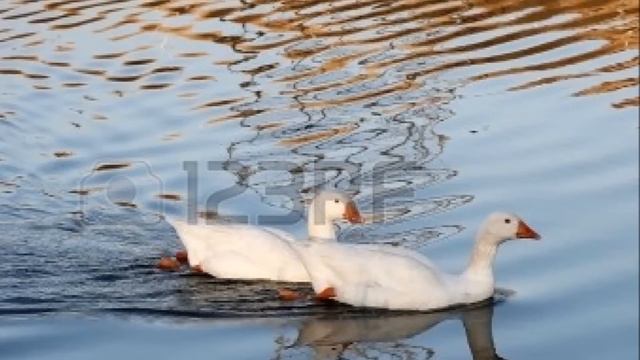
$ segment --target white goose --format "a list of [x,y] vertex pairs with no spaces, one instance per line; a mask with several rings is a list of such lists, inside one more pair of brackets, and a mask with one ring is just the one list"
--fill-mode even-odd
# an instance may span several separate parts
[[[235,224],[204,225],[190,224],[180,221],[173,221],[172,224],[186,249],[188,261],[191,267],[219,278],[248,279],[258,279],[293,282],[309,282],[309,277],[294,248],[296,239],[289,233],[275,228]],[[362,221],[356,205],[346,194],[330,191],[322,191],[314,198],[310,205],[308,217],[308,231],[310,240],[317,242],[336,242],[334,222],[341,219],[354,223]]]
[[296,247],[309,274],[317,297],[323,299],[333,299],[350,305],[403,310],[430,310],[477,302],[491,297],[494,293],[493,262],[498,246],[507,240],[519,238],[539,239],[541,237],[516,215],[504,213],[493,213],[484,223],[478,233],[469,263],[465,271],[458,275],[443,273],[423,255],[410,250],[381,245],[367,245],[309,242]]

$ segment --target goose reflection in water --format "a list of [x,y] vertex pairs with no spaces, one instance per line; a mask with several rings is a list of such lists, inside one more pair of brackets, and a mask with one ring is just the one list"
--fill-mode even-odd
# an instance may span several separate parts
[[303,322],[298,332],[297,339],[290,345],[281,348],[274,359],[289,359],[301,356],[300,351],[309,350],[313,351],[313,358],[319,360],[340,359],[429,359],[437,355],[437,350],[424,346],[410,344],[404,341],[426,332],[445,320],[460,319],[464,327],[471,356],[473,360],[495,360],[504,359],[496,353],[492,331],[492,322],[494,306],[501,301],[490,300],[473,305],[444,311],[425,313],[395,312],[341,316],[334,315],[312,318]]

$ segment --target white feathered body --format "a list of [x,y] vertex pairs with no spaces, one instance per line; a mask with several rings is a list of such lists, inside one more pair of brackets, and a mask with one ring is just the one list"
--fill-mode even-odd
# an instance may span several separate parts
[[483,300],[491,296],[493,289],[493,278],[479,278],[475,279],[465,276],[452,275],[441,272],[424,256],[411,250],[381,245],[366,245],[306,242],[298,244],[297,248],[310,275],[312,284],[316,293],[330,287],[334,288],[336,295],[335,300],[355,306],[411,310],[429,310],[447,307],[457,304],[471,303]]
[[306,268],[302,265],[298,253],[293,248],[296,241],[290,234],[274,228],[245,225],[193,225],[178,221],[172,222],[188,254],[190,266],[200,266],[204,272],[219,278],[246,279],[260,279],[291,282],[308,282],[309,278]]

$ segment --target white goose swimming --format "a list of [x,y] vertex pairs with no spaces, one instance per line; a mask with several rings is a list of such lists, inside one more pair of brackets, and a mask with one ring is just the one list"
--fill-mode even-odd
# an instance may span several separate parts
[[[309,277],[294,248],[296,241],[292,235],[279,229],[251,225],[229,224],[205,225],[190,224],[180,221],[173,221],[172,224],[186,249],[186,257],[191,267],[219,278],[246,279],[258,279],[293,282],[309,282]],[[317,242],[336,242],[334,222],[341,219],[354,223],[362,221],[355,203],[346,194],[330,191],[322,191],[311,201],[308,217],[308,231],[310,240]],[[162,267],[162,261],[169,261],[169,268],[174,267],[176,262],[163,259],[158,267]]]
[[468,266],[465,271],[458,275],[448,274],[441,271],[424,256],[414,251],[389,246],[310,242],[296,247],[309,274],[317,297],[323,299],[333,299],[350,305],[403,310],[429,310],[482,301],[493,296],[494,290],[493,264],[498,246],[507,240],[528,238],[537,240],[541,237],[516,215],[505,213],[495,213],[490,215],[479,230]]

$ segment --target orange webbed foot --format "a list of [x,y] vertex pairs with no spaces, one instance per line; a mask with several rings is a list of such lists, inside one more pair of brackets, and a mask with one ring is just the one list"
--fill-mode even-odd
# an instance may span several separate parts
[[187,264],[188,262],[188,255],[186,251],[184,250],[180,250],[176,252],[175,257],[179,263],[180,262],[182,264]]
[[280,288],[282,289],[278,289],[278,297],[280,300],[287,301],[292,301],[300,299],[302,297],[300,293],[296,291],[290,289],[284,288]]
[[334,288],[332,287],[327,287],[320,292],[315,295],[315,299],[324,301],[325,300],[330,300],[336,297],[337,296]]
[[191,268],[191,272],[200,274],[203,273],[204,273],[204,271],[200,265],[196,265],[192,267]]
[[175,271],[179,270],[180,266],[180,265],[179,261],[174,258],[170,257],[162,257],[156,265],[157,268],[166,271]]

